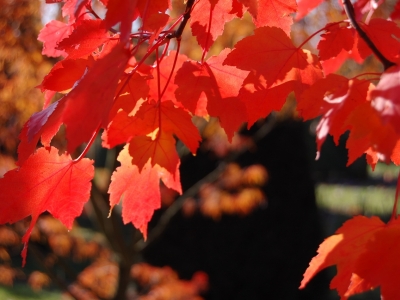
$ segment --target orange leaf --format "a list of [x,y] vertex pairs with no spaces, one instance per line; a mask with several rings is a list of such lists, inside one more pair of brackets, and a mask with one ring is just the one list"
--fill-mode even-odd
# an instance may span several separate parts
[[175,140],[171,134],[165,133],[164,131],[160,131],[155,135],[157,135],[154,140],[147,136],[142,136],[134,137],[130,142],[129,151],[132,157],[132,163],[138,166],[139,170],[142,170],[145,165],[150,160],[152,166],[157,164],[161,167],[165,168],[169,173],[175,173],[176,167],[179,162],[179,157],[177,154],[175,146]]

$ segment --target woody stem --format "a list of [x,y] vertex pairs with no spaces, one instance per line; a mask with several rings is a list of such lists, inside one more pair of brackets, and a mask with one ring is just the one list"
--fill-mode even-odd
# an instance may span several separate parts
[[343,0],[343,3],[346,14],[348,17],[352,26],[356,30],[359,35],[366,43],[383,65],[385,70],[395,65],[392,61],[388,60],[380,51],[366,33],[360,26],[357,22],[356,19],[355,15],[354,8],[350,0]]

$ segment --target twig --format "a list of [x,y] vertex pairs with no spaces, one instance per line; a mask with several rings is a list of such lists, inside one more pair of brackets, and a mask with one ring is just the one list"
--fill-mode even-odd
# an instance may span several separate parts
[[173,38],[180,39],[184,29],[189,19],[190,19],[191,13],[192,8],[195,1],[196,0],[188,0],[181,24],[179,25],[178,29],[171,33],[167,34],[166,38],[172,39]]
[[366,43],[373,52],[376,55],[383,65],[385,70],[386,70],[391,67],[396,65],[396,64],[386,58],[380,51],[373,42],[363,30],[357,22],[355,16],[354,8],[350,0],[343,0],[342,4],[343,3],[346,14],[349,18],[351,24],[356,30],[359,35]]

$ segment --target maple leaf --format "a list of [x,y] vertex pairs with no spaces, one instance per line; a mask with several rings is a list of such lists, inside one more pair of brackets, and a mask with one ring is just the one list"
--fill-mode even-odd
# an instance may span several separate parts
[[[138,166],[131,164],[132,158],[129,154],[128,150],[129,144],[119,153],[118,160],[122,163],[113,174],[111,179],[112,181],[109,188],[111,211],[122,199],[122,217],[125,224],[132,222],[134,226],[140,230],[146,240],[147,234],[147,225],[150,220],[155,210],[161,207],[161,199],[159,183],[161,177],[168,187],[173,188],[180,193],[182,192],[179,181],[179,174],[175,180],[170,178],[163,169],[158,166],[151,166],[150,162],[147,162],[140,172]],[[177,165],[173,173],[180,173]]]
[[[68,17],[68,23],[70,24],[75,22],[78,17],[81,19],[84,18],[89,18],[89,15],[84,13],[86,9],[86,5],[88,5],[89,4],[91,0],[66,0],[63,6],[62,7],[62,16],[64,17]],[[59,2],[61,1],[56,1]]]
[[110,53],[98,60],[79,82],[79,83],[65,98],[65,107],[62,118],[63,123],[67,126],[66,135],[68,142],[68,150],[71,154],[81,143],[88,141],[96,130],[100,127],[106,128],[108,124],[108,115],[112,106],[118,82],[130,57],[130,52],[122,44],[118,44]]
[[[160,94],[165,89],[163,96],[161,100],[169,100],[173,101],[177,105],[181,105],[176,101],[175,95],[175,91],[178,86],[174,83],[176,76],[177,72],[188,59],[186,55],[178,53],[175,51],[170,51],[168,56],[163,59],[158,70],[157,66],[153,66],[151,70],[153,78],[147,81],[150,89],[149,94],[149,99],[159,99],[160,97],[158,89],[158,82],[160,85]],[[168,80],[173,70],[174,71],[168,83]]]
[[269,115],[273,111],[280,111],[286,101],[288,95],[293,89],[293,82],[287,82],[277,86],[271,88],[267,88],[265,82],[261,76],[257,85],[250,82],[244,85],[244,86],[240,91],[239,97],[246,107],[247,117],[247,127],[250,128],[256,121]]
[[370,102],[367,102],[356,108],[349,116],[344,125],[352,127],[346,145],[349,150],[348,154],[349,158],[348,165],[361,155],[364,151],[367,155],[367,162],[374,168],[378,160],[379,159],[388,163],[392,160],[394,163],[399,164],[400,162],[399,158],[396,158],[396,152],[398,152],[398,147],[396,150],[396,145],[400,139],[400,136],[398,135],[390,124],[384,124],[377,111],[372,107]]
[[[400,29],[395,22],[378,18],[374,18],[367,24],[360,22],[361,27],[383,55],[390,61],[395,61],[399,57],[400,49],[400,43],[397,38],[400,38]],[[365,58],[373,52],[361,37],[358,41],[358,46],[359,52],[362,58]]]
[[92,56],[90,56],[86,59],[65,59],[56,63],[53,67],[51,71],[45,76],[42,82],[38,87],[43,91],[48,90],[62,92],[71,89],[74,85],[83,75],[85,71],[93,65],[94,61]]
[[258,1],[258,5],[259,4],[256,17],[253,15],[254,22],[257,27],[266,26],[273,26],[281,28],[288,36],[290,35],[291,27],[293,23],[293,17],[290,15],[297,11],[297,4],[295,0],[284,1],[280,0],[267,0],[265,1]]
[[399,269],[400,265],[397,256],[400,245],[399,241],[400,233],[400,221],[397,219],[392,220],[387,224],[384,223],[377,217],[368,218],[363,216],[357,216],[352,219],[344,223],[342,227],[337,230],[336,234],[326,239],[320,246],[318,250],[318,255],[312,259],[308,268],[304,274],[300,287],[303,288],[316,273],[329,266],[336,265],[337,269],[337,275],[332,279],[330,287],[336,289],[343,300],[356,293],[364,292],[381,285],[381,294],[383,299],[392,300],[398,299],[399,295],[399,291],[393,281],[400,275]]
[[322,145],[325,140],[328,133],[334,137],[335,144],[339,142],[339,137],[351,126],[344,126],[346,120],[353,111],[356,108],[367,101],[369,92],[372,88],[372,84],[367,80],[354,79],[350,80],[339,75],[329,74],[326,78],[320,79],[318,82],[303,93],[300,100],[297,108],[302,116],[307,120],[323,115],[317,127],[317,149],[320,150]]
[[144,135],[142,134],[147,133],[152,130],[149,130],[149,125],[140,118],[133,116],[129,116],[126,111],[120,110],[113,118],[106,130],[103,132],[102,139],[102,146],[109,149],[114,147],[119,144],[127,143],[135,136]]
[[69,36],[58,43],[57,49],[65,51],[70,59],[83,58],[87,57],[101,45],[105,43],[110,37],[109,33],[107,32],[105,24],[103,20],[98,19],[94,20],[83,20],[78,23],[76,28]]
[[[263,27],[255,30],[253,35],[245,38],[237,43],[233,51],[227,55],[224,64],[235,66],[240,69],[256,72],[258,74],[262,75],[268,88],[290,81],[297,81],[294,87],[295,93],[299,94],[305,87],[313,84],[317,80],[322,77],[321,67],[317,58],[308,51],[295,47],[290,39],[282,29],[274,27]],[[254,82],[254,75],[250,75],[245,79],[244,84]]]
[[190,20],[191,24],[192,33],[196,38],[200,46],[207,52],[211,46],[215,41],[223,32],[225,23],[230,21],[236,16],[231,13],[231,0],[201,0],[197,2],[192,11]]
[[[238,130],[239,126],[247,119],[244,103],[238,97],[240,88],[244,79],[246,78],[248,72],[240,70],[233,66],[226,66],[222,64],[231,51],[230,49],[224,49],[219,56],[213,56],[203,63],[188,61],[183,64],[181,69],[177,73],[175,81],[179,88],[175,92],[177,100],[193,113],[196,112],[201,94],[205,93],[207,100],[207,110],[211,116],[218,117],[222,126],[227,134],[230,141],[234,132]],[[187,86],[191,87],[189,90]]]
[[177,154],[175,146],[175,140],[171,134],[168,134],[162,131],[158,131],[155,138],[153,139],[147,136],[138,136],[133,138],[130,142],[129,151],[132,158],[132,163],[138,166],[140,171],[145,165],[149,160],[153,166],[156,164],[166,169],[169,173],[174,173],[177,166],[179,162],[179,157]]
[[17,163],[20,167],[25,161],[35,150],[40,138],[42,143],[45,147],[50,147],[50,143],[55,134],[57,133],[62,123],[62,116],[65,106],[65,98],[63,98],[58,101],[53,103],[43,110],[32,115],[29,120],[25,124],[19,136],[20,141],[21,141],[18,147],[18,161]]
[[77,162],[71,160],[70,156],[64,154],[59,157],[57,148],[51,147],[49,151],[44,148],[38,149],[35,154],[29,157],[20,168],[9,171],[4,177],[0,179],[0,197],[3,212],[0,216],[0,224],[13,223],[29,216],[32,217],[30,225],[22,239],[24,243],[24,248],[22,252],[23,264],[25,264],[28,240],[34,226],[40,214],[46,211],[50,212],[53,216],[61,221],[64,225],[70,229],[75,218],[81,214],[84,205],[89,198],[89,194],[91,186],[90,181],[94,175],[93,161],[88,159],[83,159]]
[[400,79],[400,66],[396,65],[396,66],[390,68],[385,72],[383,73],[379,82],[375,89],[372,93],[372,105],[379,113],[382,119],[383,123],[387,123],[392,125],[396,132],[400,133],[400,99],[398,91],[399,87]]
[[297,3],[298,7],[295,19],[297,21],[303,18],[308,15],[311,11],[321,4],[324,0],[298,0]]
[[137,73],[132,74],[124,75],[123,74],[116,90],[116,97],[114,101],[113,105],[109,113],[109,120],[112,120],[116,114],[121,109],[130,114],[135,108],[137,104],[140,99],[146,99],[149,93],[150,89],[146,82],[146,77],[143,76]]
[[[319,58],[322,60],[326,60],[338,56],[341,51],[345,49],[348,53],[353,48],[354,42],[354,29],[347,26],[341,26],[343,25],[342,21],[337,23],[331,23],[326,25],[326,32],[321,35],[321,39],[317,46],[319,53]],[[345,23],[347,25],[349,24]]]
[[115,0],[106,2],[107,10],[105,20],[106,29],[110,29],[114,25],[121,22],[120,28],[120,32],[121,42],[125,43],[129,40],[129,36],[131,32],[132,22],[136,18],[135,14],[135,10],[138,0]]
[[43,47],[42,54],[51,57],[67,56],[66,52],[56,49],[59,42],[70,35],[73,31],[73,27],[60,21],[56,20],[52,20],[43,27],[38,36],[39,41],[43,42]]

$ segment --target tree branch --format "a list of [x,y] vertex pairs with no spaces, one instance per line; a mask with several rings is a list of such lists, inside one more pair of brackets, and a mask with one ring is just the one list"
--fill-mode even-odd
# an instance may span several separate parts
[[391,67],[396,65],[396,64],[386,58],[380,51],[357,22],[355,16],[354,8],[350,0],[343,0],[342,4],[343,3],[346,14],[348,17],[352,26],[353,26],[359,35],[366,43],[373,52],[381,62],[383,65],[385,70],[386,70]]
[[173,38],[180,39],[184,29],[187,23],[190,18],[193,5],[195,1],[196,0],[188,0],[187,3],[185,11],[183,15],[183,19],[177,30],[176,30],[173,32],[168,34],[166,37],[170,39]]

